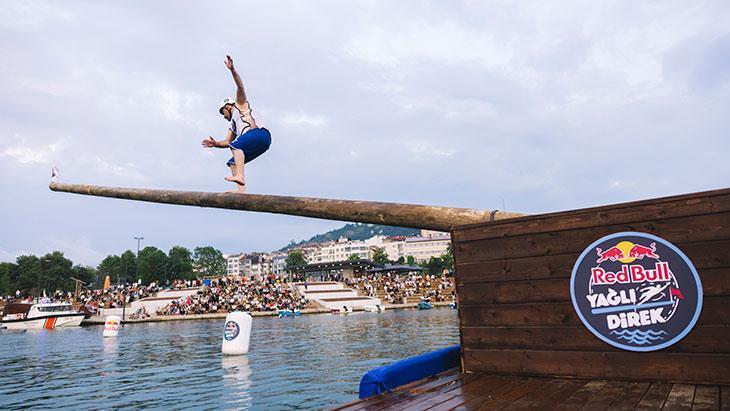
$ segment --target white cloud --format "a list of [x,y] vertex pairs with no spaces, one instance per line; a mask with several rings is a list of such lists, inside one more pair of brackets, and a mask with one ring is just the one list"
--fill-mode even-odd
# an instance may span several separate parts
[[[272,131],[272,149],[245,168],[251,191],[467,206],[486,204],[499,209],[503,198],[514,211],[547,211],[721,187],[730,171],[727,109],[730,97],[730,5],[723,1],[692,2],[568,1],[557,3],[385,1],[244,4],[225,0],[221,8],[193,2],[180,4],[167,0],[140,3],[23,1],[0,1],[0,40],[5,64],[0,65],[0,198],[7,221],[30,221],[34,224],[7,224],[0,245],[11,256],[14,249],[40,250],[50,245],[43,238],[88,235],[88,244],[103,254],[121,252],[115,238],[142,234],[161,243],[212,244],[227,250],[270,249],[324,228],[321,221],[252,214],[193,208],[181,208],[56,194],[45,191],[48,173],[44,166],[56,160],[65,181],[224,192],[228,150],[203,150],[199,140],[211,135],[220,140],[227,125],[216,110],[221,97],[234,94],[234,84],[221,59],[231,52],[242,75],[258,121]],[[261,16],[247,22],[246,42],[239,41],[241,12]],[[64,226],[48,212],[50,205],[63,212]],[[600,158],[596,158],[597,147],[615,147]],[[115,225],[93,217],[113,214]],[[485,188],[485,178],[503,183]],[[115,30],[108,31],[109,16],[113,16]]]
[[301,125],[313,127],[319,127],[323,126],[326,122],[326,120],[323,116],[310,114],[303,111],[297,111],[295,112],[286,112],[282,114],[281,118],[281,122],[287,125]]
[[63,152],[67,145],[66,140],[58,140],[49,144],[31,143],[25,138],[16,134],[13,141],[8,141],[0,147],[0,157],[5,157],[21,165],[28,165],[49,164],[57,158]]
[[[438,147],[433,144],[429,142],[423,141],[411,140],[403,142],[407,148],[412,154],[422,156],[428,156],[451,157],[458,151],[454,149]],[[443,144],[447,144],[446,142]]]
[[168,87],[156,86],[158,87],[148,88],[140,92],[139,101],[145,101],[157,109],[166,120],[175,121],[194,118],[201,109],[202,97],[199,93],[187,93]]

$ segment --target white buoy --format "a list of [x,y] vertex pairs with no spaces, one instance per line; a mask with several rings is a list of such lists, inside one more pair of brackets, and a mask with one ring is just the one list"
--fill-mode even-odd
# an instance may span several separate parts
[[222,345],[222,353],[225,355],[239,355],[248,353],[252,323],[252,319],[251,315],[240,311],[236,311],[227,315],[224,327]]
[[116,315],[111,315],[106,318],[103,333],[103,337],[117,337],[121,323],[121,318]]

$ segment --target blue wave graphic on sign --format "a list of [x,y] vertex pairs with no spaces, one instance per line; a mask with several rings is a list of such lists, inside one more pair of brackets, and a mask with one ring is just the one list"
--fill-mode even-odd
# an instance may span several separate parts
[[622,330],[620,333],[614,330],[610,333],[617,336],[617,339],[622,339],[635,344],[640,345],[648,344],[654,341],[661,340],[663,339],[662,335],[668,335],[668,333],[662,330],[657,332],[658,331],[650,330],[645,331],[637,330],[630,331],[628,330]]

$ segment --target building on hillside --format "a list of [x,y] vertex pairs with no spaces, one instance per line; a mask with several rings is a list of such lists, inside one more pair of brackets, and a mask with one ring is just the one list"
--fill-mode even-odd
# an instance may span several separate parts
[[342,237],[336,241],[321,244],[312,252],[307,260],[309,264],[329,262],[345,261],[349,259],[352,255],[356,255],[358,259],[369,259],[371,255],[370,245],[363,241],[352,240]]
[[289,251],[289,253],[296,251],[301,251],[305,259],[308,263],[313,261],[318,253],[320,248],[320,244],[315,243],[305,244],[306,245],[299,246]]
[[238,254],[222,254],[226,261],[226,274],[228,275],[239,276],[243,275],[243,262],[245,254],[240,253]]
[[400,258],[405,256],[404,252],[405,248],[405,244],[404,241],[406,237],[401,236],[393,237],[387,237],[378,235],[364,241],[367,243],[373,252],[375,248],[383,248],[388,257],[389,260],[396,261]]
[[249,277],[261,278],[266,275],[272,273],[271,256],[267,253],[255,252],[246,254],[243,260],[243,274]]
[[434,231],[436,230],[421,229],[421,237],[442,237],[449,234],[448,232]]
[[434,235],[429,237],[407,237],[404,242],[403,252],[405,256],[413,256],[416,262],[425,262],[429,261],[431,257],[439,257],[446,252],[451,241],[450,236],[451,235],[445,234],[438,236]]
[[371,259],[375,248],[383,248],[389,260],[396,261],[401,258],[405,259],[412,255],[417,262],[426,262],[432,257],[439,257],[445,253],[450,243],[450,234],[430,231],[427,236],[405,237],[388,237],[377,235],[363,241],[341,238],[337,241],[317,244],[310,244],[296,249],[302,251],[309,264],[328,263],[346,261],[354,254],[360,259]]
[[284,276],[286,273],[286,263],[287,253],[277,252],[273,252],[275,253],[271,253],[271,269],[273,274],[279,276]]

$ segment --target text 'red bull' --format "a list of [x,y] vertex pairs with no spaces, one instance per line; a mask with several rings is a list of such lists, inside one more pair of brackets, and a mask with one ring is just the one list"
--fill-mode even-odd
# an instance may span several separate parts
[[654,269],[646,269],[640,265],[622,265],[621,271],[615,272],[608,272],[600,267],[595,267],[591,269],[592,284],[596,285],[610,285],[618,283],[622,284],[635,283],[641,283],[647,281],[653,282],[662,281],[670,281],[669,266],[668,262],[657,262]]

